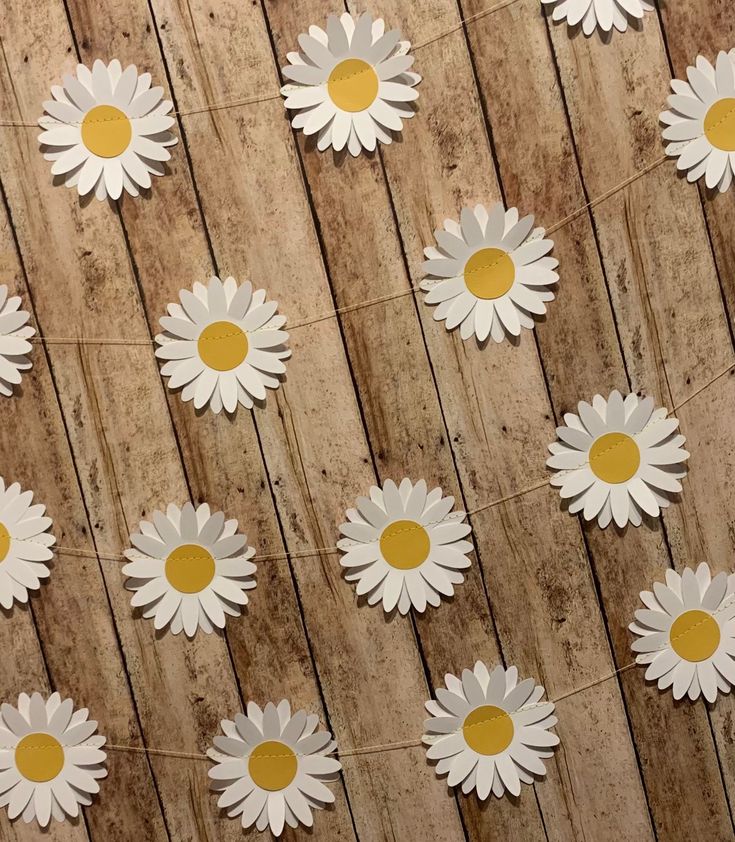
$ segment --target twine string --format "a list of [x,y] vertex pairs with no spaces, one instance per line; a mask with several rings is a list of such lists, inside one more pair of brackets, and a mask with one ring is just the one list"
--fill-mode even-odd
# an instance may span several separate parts
[[[559,703],[600,685],[638,666],[637,661],[632,661],[584,684],[556,696],[555,698],[523,705],[510,714]],[[408,748],[420,747],[426,743],[421,739],[414,739],[341,749],[336,746],[327,753],[333,753],[340,757],[358,756]],[[209,755],[198,753],[114,743],[95,747],[116,751],[195,760],[210,760]],[[437,742],[452,734],[470,728],[488,724],[494,720],[501,718],[508,713],[504,712],[449,732],[427,735],[429,742]],[[734,593],[728,596],[711,616],[715,616],[728,608],[735,597]],[[703,620],[677,635],[671,640],[679,639],[691,633]],[[275,759],[279,757],[288,757],[292,755],[263,755],[255,759]],[[654,651],[662,651],[669,647],[665,645]]]
[[[212,760],[208,754],[115,743],[95,747],[106,750],[138,754],[196,760]],[[422,746],[423,742],[420,738],[341,749],[335,746],[329,753],[342,758]],[[636,666],[636,662],[631,662],[596,679],[551,699],[521,706],[514,713],[558,703],[594,687],[623,673]],[[469,727],[487,724],[501,715],[496,716],[473,723]],[[455,731],[435,735],[438,740],[463,729],[460,728]],[[262,759],[279,757],[282,755],[263,755]],[[16,747],[6,747],[11,749]]]
[[[404,749],[420,747],[426,745],[422,739],[418,738],[342,749],[337,746],[330,752],[341,758],[354,757]],[[624,673],[638,665],[633,661],[611,671],[602,676],[559,695],[552,699],[522,706],[511,713],[515,713],[550,704],[557,704],[595,687]],[[200,753],[178,751],[120,744],[108,744],[102,748],[110,750],[195,760],[213,760],[209,755]],[[438,740],[462,730],[461,728],[454,731],[435,735]],[[487,718],[473,725],[482,725],[492,720]]]
[[[524,496],[550,485],[552,480],[586,466],[590,463],[587,461],[574,468],[560,470],[525,487],[466,511],[451,512],[441,520],[422,524],[423,527],[440,525],[456,520],[460,521]],[[258,562],[304,558],[336,553],[344,551],[336,546],[326,546],[294,551],[277,552],[255,555],[249,561]],[[123,562],[131,561],[124,554],[103,550],[90,550],[56,545],[48,548],[56,553],[87,558]],[[735,363],[731,363],[677,404],[662,417],[647,425],[646,429],[667,419],[725,376],[735,369]],[[410,531],[408,527],[394,533],[395,535]],[[24,539],[30,543],[41,543],[30,539]],[[141,559],[146,559],[145,555],[141,554]],[[356,543],[351,546],[360,545]]]
[[[280,99],[282,95],[281,91],[277,93],[258,95],[200,105],[187,109],[176,110],[168,112],[165,116],[176,117],[184,117],[249,105]],[[467,25],[478,21],[494,13],[517,3],[520,0],[503,0],[503,1],[460,20],[451,27],[436,34],[423,41],[410,46],[411,51],[419,50],[463,29]],[[17,127],[38,128],[40,123],[16,120],[0,120],[0,127]],[[727,111],[718,121],[706,128],[711,131],[727,121],[735,112],[734,108]],[[60,121],[49,116],[48,126],[80,124],[80,121]],[[116,121],[130,118],[126,117],[109,117],[88,121],[91,123]],[[680,145],[684,147],[693,141],[683,141]]]
[[[179,117],[184,117],[249,105],[279,99],[283,96],[280,92],[205,104],[187,109],[178,110],[169,112],[166,116]],[[502,0],[504,1],[461,19],[451,27],[436,34],[421,42],[411,45],[411,51],[419,50],[439,40],[463,29],[465,25],[472,23],[518,2],[518,0]],[[38,123],[19,120],[0,120],[0,127],[19,127],[38,128]],[[48,125],[62,125],[67,124],[56,121]],[[107,121],[122,118],[106,118]]]
[[[524,705],[509,713],[516,713],[552,704],[555,705],[608,681],[638,666],[637,661],[632,661],[599,677],[548,700]],[[115,743],[94,746],[99,749],[156,756],[195,760],[213,760],[208,754]],[[416,747],[422,747],[426,743],[421,739],[404,740],[342,749],[337,746],[324,754],[335,754],[341,758],[358,756]],[[435,737],[434,742],[468,728],[486,724],[502,717],[502,713],[449,732],[427,736]],[[254,759],[271,759],[281,757],[288,757],[292,755],[262,755]],[[727,602],[732,600],[735,594],[732,594],[714,614],[724,610]],[[676,637],[681,637],[689,632],[685,631]],[[297,752],[293,752],[297,756],[303,756]],[[11,750],[16,747],[4,747]]]
[[[404,289],[352,304],[343,306],[286,326],[288,330],[309,326],[338,316],[410,295],[422,291],[420,285],[410,285]],[[655,169],[667,160],[666,156],[662,156],[640,170],[609,189],[599,196],[589,201],[551,226],[544,235],[553,233],[573,221],[586,211],[595,207]],[[48,345],[85,345],[150,346],[155,343],[155,339],[147,338],[72,337],[58,337],[35,334],[26,341],[38,342]]]
[[[637,661],[632,661],[599,677],[548,700],[521,706],[516,712],[560,702],[593,688],[637,666]],[[98,747],[116,751],[195,760],[212,759],[207,754],[113,743]],[[349,748],[331,750],[340,757],[349,757],[422,746],[425,742],[421,739],[415,739]],[[452,513],[456,517],[469,516],[523,496],[548,485],[550,477],[542,481],[464,513]],[[669,417],[735,368],[735,362],[721,371],[672,408],[665,417]],[[256,556],[255,560],[296,558],[341,551],[336,547],[323,547],[310,550]],[[119,554],[92,551],[58,546],[52,551],[72,555],[117,561],[126,558]],[[716,615],[727,609],[735,598],[735,593],[729,595],[710,616]],[[687,627],[673,638],[671,642],[692,633],[704,620]],[[455,731],[427,736],[434,742],[452,733],[458,733],[464,726]],[[472,724],[477,725],[487,724],[500,716],[495,716]],[[654,651],[662,651],[667,648],[665,644]],[[437,523],[446,522],[451,516]]]

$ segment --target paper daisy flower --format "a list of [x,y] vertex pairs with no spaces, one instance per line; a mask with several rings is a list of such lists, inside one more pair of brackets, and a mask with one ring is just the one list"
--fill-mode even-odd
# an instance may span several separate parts
[[499,202],[488,212],[483,205],[462,210],[459,224],[452,220],[444,220],[444,229],[435,232],[438,248],[426,247],[423,270],[430,277],[420,283],[421,288],[427,292],[426,304],[437,305],[434,320],[444,320],[448,331],[460,325],[460,336],[466,340],[474,334],[481,343],[489,337],[499,343],[508,335],[519,336],[522,327],[534,328],[533,314],[539,316],[546,312],[546,303],[556,296],[546,288],[558,281],[557,260],[547,256],[553,247],[553,241],[544,237],[544,228],[533,228],[534,217],[530,215],[520,219],[516,208],[506,210]]
[[668,495],[682,491],[680,480],[687,472],[682,463],[690,456],[682,447],[686,438],[676,432],[679,425],[678,419],[668,417],[665,408],[654,409],[653,399],[629,394],[624,400],[618,391],[613,391],[607,401],[599,395],[595,396],[591,405],[583,401],[578,404],[578,415],[571,413],[564,415],[565,426],[557,428],[558,441],[548,446],[552,455],[545,464],[559,472],[550,479],[551,485],[559,487],[561,497],[570,501],[569,512],[573,514],[581,511],[585,520],[597,519],[603,529],[613,520],[620,528],[629,522],[636,526],[641,526],[643,512],[655,517],[671,502]]
[[686,567],[682,575],[670,569],[666,571],[666,584],[654,583],[653,592],[641,592],[640,597],[646,608],[635,611],[635,621],[628,628],[639,637],[632,645],[637,663],[648,665],[644,678],[657,682],[660,690],[673,687],[673,697],[678,700],[687,695],[694,701],[702,694],[708,702],[714,702],[718,692],[729,693],[735,682],[735,576],[721,572],[712,578],[708,565],[702,562],[695,571]]
[[645,0],[541,0],[545,6],[553,6],[552,18],[555,23],[566,19],[569,26],[576,26],[581,22],[583,33],[588,36],[598,29],[608,33],[614,28],[623,33],[633,21],[642,19],[645,12],[654,10],[655,6]]
[[8,286],[3,284],[0,287],[0,395],[10,397],[13,392],[13,387],[21,382],[21,372],[31,369],[32,364],[26,355],[32,350],[32,344],[27,340],[35,334],[35,329],[27,324],[30,317],[29,313],[19,309],[21,302],[20,297],[15,296],[8,298]]
[[354,157],[363,149],[374,150],[378,141],[388,144],[392,141],[392,133],[402,131],[402,119],[413,117],[414,109],[411,103],[419,97],[414,87],[422,80],[420,76],[409,71],[414,59],[407,54],[411,44],[401,41],[397,29],[384,34],[384,21],[378,18],[374,22],[369,12],[356,17],[344,12],[340,17],[329,16],[326,31],[311,25],[308,34],[299,35],[300,52],[288,52],[289,65],[283,68],[284,77],[293,81],[282,88],[286,108],[296,111],[292,124],[295,129],[302,129],[305,135],[317,135],[317,149],[324,151],[331,145],[337,152],[346,147]]
[[29,696],[21,692],[16,707],[3,703],[0,714],[0,806],[7,807],[10,820],[20,816],[26,824],[36,819],[42,828],[49,825],[51,817],[61,822],[68,816],[74,818],[79,815],[79,805],[88,806],[99,789],[98,779],[106,777],[106,753],[100,749],[106,742],[105,737],[95,734],[98,722],[88,719],[88,709],[75,709],[71,699],[61,700],[59,693],[53,693],[46,702],[37,692]]
[[490,673],[483,662],[478,661],[473,670],[465,669],[460,679],[450,674],[445,675],[446,688],[436,689],[436,700],[427,701],[426,707],[432,718],[425,721],[424,743],[428,745],[427,759],[437,761],[436,772],[439,776],[448,774],[447,784],[451,787],[460,785],[464,794],[468,794],[474,789],[482,801],[491,794],[501,797],[506,790],[516,796],[520,794],[522,783],[532,784],[535,776],[545,776],[546,770],[543,761],[553,755],[551,748],[559,743],[559,737],[548,730],[557,723],[552,702],[540,702],[545,690],[530,678],[518,682],[518,669],[498,666]]
[[428,604],[438,607],[442,596],[453,596],[455,585],[465,581],[461,571],[469,567],[471,562],[467,556],[473,549],[472,543],[463,540],[472,530],[463,511],[452,511],[454,500],[452,496],[442,497],[441,487],[428,492],[426,482],[422,480],[415,484],[404,478],[398,487],[392,480],[387,480],[382,488],[372,486],[368,497],[357,498],[356,509],[346,511],[348,522],[341,525],[340,530],[345,537],[336,544],[345,554],[341,559],[342,566],[348,569],[345,580],[357,583],[357,596],[366,595],[370,606],[382,601],[385,612],[390,612],[397,606],[400,614],[406,614],[411,607],[422,613]]
[[342,766],[335,758],[326,756],[337,747],[328,731],[316,731],[320,719],[301,710],[292,715],[288,701],[282,700],[277,706],[269,702],[263,710],[250,701],[247,706],[247,714],[236,714],[234,721],[222,720],[221,725],[224,736],[214,736],[214,748],[208,751],[208,756],[218,764],[209,770],[213,790],[222,792],[217,803],[232,818],[240,816],[243,829],[255,825],[259,832],[269,827],[274,836],[280,836],[285,825],[294,828],[301,824],[310,828],[313,824],[312,810],[321,808],[335,800],[333,793],[325,784],[337,778]]
[[706,187],[724,192],[730,187],[735,171],[735,49],[729,53],[719,52],[715,68],[702,56],[697,57],[696,66],[687,68],[688,82],[675,79],[670,82],[674,93],[667,98],[671,109],[660,114],[660,121],[665,124],[663,139],[667,141],[666,154],[677,158],[677,170],[686,171],[688,181],[693,182],[704,176]]
[[51,518],[44,516],[45,506],[40,504],[32,505],[33,491],[22,492],[19,484],[15,483],[6,488],[4,481],[0,476],[0,605],[8,610],[16,600],[21,603],[28,603],[28,592],[40,589],[40,580],[49,577],[50,571],[45,563],[52,558],[51,548],[56,538],[47,532],[52,524]]
[[278,304],[274,301],[266,302],[265,290],[254,291],[249,281],[239,286],[231,276],[223,282],[213,276],[207,287],[200,283],[194,283],[193,292],[182,290],[179,295],[181,303],[168,304],[168,315],[159,320],[165,332],[156,336],[156,356],[165,362],[161,370],[162,375],[169,378],[168,386],[172,389],[182,388],[181,397],[185,402],[193,399],[196,410],[207,406],[217,414],[223,409],[232,414],[240,404],[251,410],[255,400],[262,401],[266,396],[266,388],[277,389],[281,383],[277,376],[284,374],[286,369],[283,360],[289,358],[292,352],[285,347],[289,334],[282,329],[287,317],[276,314]]
[[65,75],[62,85],[52,87],[52,100],[44,102],[45,115],[38,120],[44,130],[38,137],[46,159],[52,162],[51,175],[62,177],[68,187],[76,187],[81,197],[93,192],[99,200],[120,198],[124,188],[131,196],[137,196],[140,188],[150,188],[152,175],[163,175],[165,171],[162,163],[170,159],[169,147],[177,143],[177,139],[169,130],[175,121],[168,113],[173,103],[164,99],[162,87],[151,87],[151,74],[139,74],[133,64],[123,69],[117,59],[106,65],[101,60],[95,60],[92,70],[81,64],[77,66],[77,76]]
[[240,617],[241,607],[249,603],[246,591],[254,588],[256,584],[252,577],[257,567],[250,560],[256,551],[247,545],[247,536],[237,533],[237,520],[226,520],[222,511],[211,515],[209,506],[203,503],[196,510],[190,502],[180,508],[170,503],[165,514],[156,510],[152,516],[154,522],[140,521],[140,532],[129,536],[134,549],[125,550],[125,556],[132,562],[123,567],[122,573],[130,578],[125,587],[136,592],[131,601],[132,607],[143,607],[143,618],[153,618],[156,630],[170,626],[173,635],[183,631],[192,638],[199,627],[208,634],[215,628],[224,628],[227,615]]

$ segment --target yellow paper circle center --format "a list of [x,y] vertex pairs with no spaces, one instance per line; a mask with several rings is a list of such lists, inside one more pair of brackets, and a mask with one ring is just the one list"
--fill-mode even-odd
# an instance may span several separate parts
[[465,719],[462,728],[464,738],[468,746],[477,753],[483,755],[497,755],[509,747],[514,735],[514,727],[512,719],[509,714],[497,706],[485,705],[477,708],[469,713]]
[[330,74],[327,84],[329,96],[336,107],[346,112],[358,112],[367,109],[376,99],[379,87],[379,79],[373,67],[365,61],[353,57],[339,62],[334,68]]
[[261,743],[254,748],[248,759],[248,772],[254,783],[263,790],[276,791],[284,789],[293,781],[297,773],[298,763],[296,755],[290,747],[279,741],[272,740]]
[[589,453],[589,464],[594,474],[603,481],[612,484],[616,484],[626,482],[634,476],[640,464],[640,451],[635,441],[628,435],[616,432],[602,435],[594,441]]
[[192,544],[183,544],[170,553],[165,562],[165,576],[174,589],[183,593],[198,593],[210,584],[215,574],[215,562],[213,557],[203,546]]
[[397,569],[404,570],[412,569],[421,565],[429,555],[430,547],[430,539],[424,527],[414,521],[408,520],[398,520],[388,525],[383,531],[380,538],[380,548],[382,556],[389,565]]
[[724,98],[717,101],[710,106],[704,119],[704,132],[707,139],[713,146],[721,150],[731,152],[735,151],[735,98]]
[[496,299],[507,293],[512,286],[515,278],[515,266],[509,255],[501,249],[495,248],[484,248],[474,253],[467,261],[464,268],[464,281],[469,291],[476,297],[482,299]]
[[30,733],[22,738],[15,749],[15,764],[19,773],[28,780],[39,783],[51,781],[62,771],[64,764],[64,753],[63,748],[56,738],[46,733]]
[[249,345],[245,332],[232,322],[224,321],[218,321],[207,326],[201,333],[198,339],[198,352],[201,359],[208,367],[220,371],[228,371],[238,367],[245,359],[248,353]]
[[675,620],[670,629],[670,644],[677,655],[686,661],[697,662],[706,660],[714,654],[720,642],[720,629],[718,624],[711,614],[701,610],[689,610],[684,612]]
[[3,523],[0,523],[0,562],[4,561],[10,549],[11,537],[9,532]]
[[130,120],[124,112],[112,105],[99,105],[92,108],[84,117],[81,127],[81,136],[84,144],[88,150],[99,157],[112,158],[119,156],[126,150],[132,138],[132,126]]

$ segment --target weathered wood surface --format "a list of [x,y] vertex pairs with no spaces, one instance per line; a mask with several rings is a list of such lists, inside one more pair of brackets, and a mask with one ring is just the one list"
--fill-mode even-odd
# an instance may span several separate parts
[[[554,233],[562,280],[547,319],[518,343],[478,349],[435,323],[420,296],[408,295],[294,329],[287,381],[263,409],[229,418],[199,415],[167,392],[146,346],[38,346],[19,395],[4,403],[0,474],[33,489],[52,515],[60,545],[117,554],[140,518],[171,501],[205,501],[237,518],[260,554],[333,546],[343,511],[376,480],[425,477],[471,510],[539,481],[556,421],[579,400],[615,388],[646,391],[671,408],[733,362],[735,192],[713,199],[684,182],[667,163]],[[216,272],[265,286],[292,322],[414,286],[433,230],[467,203],[505,201],[549,227],[661,155],[658,121],[672,69],[680,75],[695,56],[732,46],[735,32],[726,2],[671,4],[608,44],[549,23],[534,0],[521,0],[414,51],[422,98],[399,143],[358,159],[317,153],[288,127],[279,99],[180,119],[170,171],[145,199],[97,204],[53,184],[31,128],[0,128],[0,280],[23,296],[42,334],[149,339],[177,290]],[[552,697],[563,696],[631,662],[629,622],[640,592],[669,567],[707,560],[718,569],[733,569],[734,381],[728,376],[678,412],[693,455],[682,499],[661,521],[625,531],[584,528],[560,509],[557,493],[547,487],[472,517],[475,563],[452,602],[411,621],[357,603],[334,554],[261,563],[249,611],[221,636],[161,637],[131,612],[118,564],[58,554],[50,583],[25,607],[2,613],[2,700],[13,700],[21,690],[56,688],[88,707],[112,742],[201,753],[219,724],[248,700],[288,699],[321,714],[346,749],[420,737],[424,701],[446,672],[500,659],[541,680]],[[734,838],[730,802],[735,795],[732,702],[674,704],[632,670],[558,703],[560,744],[546,780],[520,797],[484,804],[447,791],[417,747],[347,757],[334,808],[316,816],[316,838],[335,840],[677,840]],[[0,15],[0,117],[31,121],[64,71],[100,57],[134,63],[169,90],[178,109],[278,92],[280,68],[300,33],[335,9],[319,0],[120,0],[7,0]],[[107,785],[81,821],[54,827],[49,838],[64,840],[235,840],[243,837],[239,824],[219,814],[201,761],[111,751]],[[378,0],[370,8],[419,45],[486,7],[485,0]],[[0,839],[27,840],[38,833],[0,814]],[[285,839],[309,839],[313,833],[288,831]]]

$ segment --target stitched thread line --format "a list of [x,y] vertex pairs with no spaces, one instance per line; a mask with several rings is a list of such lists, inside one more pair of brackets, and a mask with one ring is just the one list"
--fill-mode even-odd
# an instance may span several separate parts
[[[486,510],[549,485],[552,479],[572,473],[589,464],[585,462],[574,468],[558,470],[551,477],[524,489],[466,512],[460,511],[448,513],[443,519],[412,527],[407,527],[391,534],[396,535],[446,523],[452,520],[463,522],[465,518]],[[254,561],[275,560],[318,555],[324,553],[334,553],[342,551],[338,546],[317,548],[310,550],[262,555],[258,555],[245,560]],[[81,550],[60,546],[46,547],[53,552],[59,552],[86,557],[117,561],[130,561],[123,554],[119,554]],[[643,429],[646,430],[668,418],[707,388],[735,368],[735,364],[731,364],[687,398],[678,404],[663,417],[652,422]],[[40,545],[47,546],[31,539],[21,539],[26,542]],[[349,547],[362,546],[365,542],[353,542]],[[141,554],[141,560],[152,557]],[[615,449],[617,443],[604,451]],[[379,538],[367,543],[374,543],[380,540]],[[161,561],[166,559],[153,559]]]
[[370,71],[372,71],[375,75],[375,67],[367,63],[367,67],[361,69],[353,72],[347,75],[341,75],[333,79],[330,77],[322,83],[319,83],[319,86],[328,86],[331,84],[336,84],[348,81],[358,76],[364,75]]
[[[448,523],[453,520],[463,523],[465,518],[549,485],[552,479],[572,473],[589,464],[587,461],[574,468],[558,470],[549,478],[537,484],[467,512],[462,511],[450,512],[442,519],[404,528],[390,533],[389,539],[408,533]],[[13,539],[20,543],[24,542],[43,546],[51,551],[115,561],[144,561],[149,560],[166,561],[166,559],[149,556],[141,553],[141,557],[132,560],[123,554],[101,553],[45,544],[31,539]],[[318,548],[312,550],[260,555],[241,559],[247,561],[284,560],[296,557],[307,557],[327,553],[343,552],[343,549],[335,546]],[[648,430],[656,424],[662,422],[706,388],[734,368],[734,363],[687,399],[668,412],[667,415],[648,424],[642,432]],[[381,541],[383,537],[382,532],[379,537],[370,542],[354,541],[348,545],[349,538],[342,540],[343,546],[356,547]],[[181,561],[203,560],[204,556],[193,556],[177,559]],[[605,449],[600,455],[616,449],[622,442]],[[390,523],[382,531],[390,528]]]
[[[483,510],[484,506],[479,509],[468,513],[462,511],[450,512],[442,519],[421,524],[416,523],[412,526],[393,531],[387,536],[389,540],[408,533],[424,530],[428,527],[438,526],[457,519],[461,524],[466,517]],[[370,542],[353,541],[348,547],[352,548],[382,541],[385,530],[390,528],[390,523],[383,527],[381,533],[377,538]],[[565,469],[556,471],[552,478],[557,478],[576,471],[588,465],[590,461],[585,461],[575,468]],[[666,420],[673,410],[664,417],[647,424],[641,432],[649,430],[656,424]],[[596,455],[595,459],[615,449],[626,442],[622,441],[607,448]],[[180,557],[177,561],[196,561],[207,560],[204,556]],[[115,556],[109,553],[109,559],[127,561],[127,557],[122,554]],[[134,560],[146,560],[167,561],[165,559],[142,555],[142,558]],[[313,554],[325,551],[342,551],[339,547],[321,548]],[[244,560],[257,561],[265,560],[263,556],[257,556]],[[37,544],[41,543],[30,539],[22,539],[29,543]],[[343,546],[347,546],[348,539],[342,539]],[[55,547],[55,550],[67,550],[70,548]],[[543,484],[550,484],[550,479]],[[284,554],[284,559],[291,556]],[[96,553],[90,556],[95,557]]]
[[487,269],[493,269],[500,262],[500,258],[492,263],[488,264],[484,264],[470,269],[464,269],[461,275],[465,276],[477,273],[483,271]]
[[[36,124],[14,121],[0,121],[0,126],[39,126],[46,129],[62,126],[86,126],[101,123],[119,122],[132,123],[137,120],[143,120],[150,116],[175,117],[201,113],[213,110],[221,110],[243,104],[254,103],[280,98],[283,94],[279,93],[261,98],[238,100],[217,104],[188,111],[169,111],[165,113],[156,114],[155,111],[142,116],[132,117],[128,115],[90,119],[86,116],[80,120],[60,120],[48,114],[42,115]],[[365,74],[369,69],[375,73],[374,67],[370,66],[366,69],[360,70],[334,80],[328,79],[322,82],[308,87],[327,87],[331,84],[345,82],[357,76]],[[302,86],[296,83],[293,90],[299,90]]]
[[[406,533],[413,532],[433,526],[441,525],[451,518],[460,518],[463,522],[465,517],[477,513],[482,508],[468,512],[454,512],[450,513],[442,519],[424,524],[417,524],[390,533],[389,539]],[[555,470],[554,474],[543,484],[550,484],[550,480],[565,476],[591,464],[591,462],[625,444],[626,440],[622,440],[604,449],[604,450],[589,459],[572,468]],[[671,409],[666,416],[655,420],[645,426],[639,434],[648,431],[657,424],[667,420],[675,410]],[[362,546],[367,543],[375,543],[383,539],[383,534],[372,542],[354,542],[349,546],[353,547]],[[630,436],[634,443],[638,446],[634,436]],[[543,486],[533,486],[532,490]],[[382,529],[390,528],[390,524]]]
[[37,750],[40,750],[52,748],[65,748],[88,747],[99,748],[101,751],[105,744],[99,745],[92,743],[83,742],[72,745],[59,743],[39,744],[41,745],[23,746],[18,745],[12,746],[0,746],[0,750],[18,750],[19,747],[22,752]]
[[[687,635],[709,619],[713,619],[719,614],[726,610],[735,597],[735,593],[732,593],[725,598],[720,606],[714,611],[710,612],[703,608],[693,609],[684,609],[679,616],[679,617],[688,611],[693,610],[701,610],[707,613],[707,618],[699,621],[687,629],[673,637],[669,636],[669,643],[647,653],[643,652],[638,655],[644,655],[668,650],[673,642]],[[643,635],[638,637],[639,640],[643,640],[652,635]],[[671,616],[667,610],[665,612],[667,616]],[[654,631],[650,634],[658,633]],[[687,660],[682,658],[681,660]]]
[[490,263],[480,265],[476,267],[468,269],[464,269],[462,273],[464,276],[486,270],[495,268],[505,257],[509,257],[510,253],[503,251],[502,255]]
[[[177,557],[175,560],[178,562],[206,561],[214,560],[211,556],[207,556],[203,554],[202,555],[186,557]],[[227,560],[245,560],[238,557],[227,557],[226,561]],[[155,559],[162,561],[166,561],[169,559]],[[146,560],[144,559],[134,559],[137,560]]]
[[[707,617],[699,621],[673,637],[670,636],[670,641],[672,644],[683,637],[686,637],[689,633],[705,623],[714,616],[707,611]],[[724,603],[718,611],[724,610]],[[688,609],[691,610],[702,610],[706,611],[706,609]],[[662,651],[661,649],[656,651]],[[668,647],[663,647],[664,649]]]
[[[468,269],[464,268],[459,275],[447,278],[429,275],[422,280],[421,284],[412,288],[412,290],[427,292],[437,286],[452,280],[462,279],[466,280],[466,276],[487,269],[494,269],[506,256],[512,260],[512,253],[516,251],[523,246],[544,239],[547,233],[544,228],[539,228],[529,234],[519,246],[509,252],[504,250],[500,246],[484,247],[475,251],[468,260],[482,250],[489,248],[495,249],[502,252],[500,256],[490,263],[481,265],[477,267]],[[442,254],[442,259],[457,260],[446,253],[447,257]],[[513,264],[514,271],[518,268]]]
[[[50,115],[42,116],[39,120],[38,124],[42,127],[46,126],[50,127],[76,125],[79,126],[113,122],[124,122],[131,123],[135,120],[139,120],[144,119],[149,116],[171,116],[166,114],[148,114],[141,117],[130,117],[126,115],[122,117],[114,117],[89,119],[86,117],[79,121],[64,121],[54,118]],[[41,120],[46,120],[45,124],[41,124]]]
[[224,334],[213,336],[205,336],[201,335],[197,338],[196,342],[203,341],[207,341],[225,339],[236,337],[246,336],[246,331],[240,331],[238,332],[232,332]]
[[[441,521],[430,522],[425,525],[417,524],[413,526],[404,528],[399,530],[391,531],[389,535],[385,537],[382,533],[378,540],[382,541],[385,538],[392,539],[404,534],[418,531],[425,530],[425,526],[434,526],[446,522],[443,520]],[[383,532],[390,528],[390,524],[383,528]],[[358,542],[352,546],[361,546],[363,542]],[[450,513],[455,515],[458,513]],[[450,518],[448,514],[447,519]]]
[[[733,107],[722,117],[715,123],[707,128],[704,127],[704,119],[703,122],[703,128],[704,132],[711,131],[719,126],[724,122],[730,119],[730,117],[735,115],[735,107]],[[706,114],[705,117],[706,120]]]
[[[621,440],[590,457],[588,463],[584,463],[576,468],[566,470],[578,470],[579,468],[591,463],[627,443],[627,440]],[[643,432],[649,429],[661,420],[667,420],[665,419],[658,419],[647,426],[640,432]],[[634,436],[629,436],[630,439],[638,446]]]

